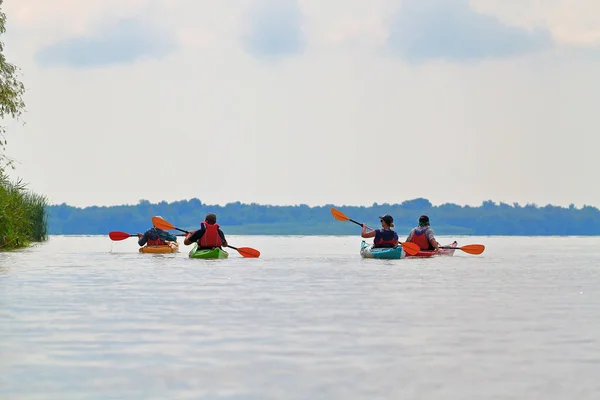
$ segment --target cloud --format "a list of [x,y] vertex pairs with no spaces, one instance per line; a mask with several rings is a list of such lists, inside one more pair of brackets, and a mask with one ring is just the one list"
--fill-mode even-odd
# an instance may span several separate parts
[[296,0],[261,0],[251,10],[246,19],[246,29],[242,36],[242,40],[245,50],[259,58],[266,58],[291,55],[301,53],[305,47],[306,41],[302,26],[303,18]]
[[168,55],[176,49],[177,43],[173,36],[168,32],[141,22],[138,18],[118,19],[115,24],[98,29],[91,35],[72,37],[44,47],[36,53],[36,61],[43,66],[66,66],[81,68],[131,63],[143,58],[150,58],[159,59]]
[[410,61],[423,61],[433,59],[460,61],[506,57],[548,49],[553,46],[553,38],[547,29],[538,29],[530,31],[520,27],[507,25],[494,16],[479,13],[469,6],[468,0],[405,0],[401,9],[392,21],[388,43],[393,52]]

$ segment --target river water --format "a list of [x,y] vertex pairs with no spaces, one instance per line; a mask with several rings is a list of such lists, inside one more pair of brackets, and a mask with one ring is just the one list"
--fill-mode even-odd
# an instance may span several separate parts
[[231,249],[229,260],[189,260],[185,245],[180,253],[165,255],[138,254],[135,238],[116,243],[99,236],[51,236],[49,242],[16,252],[0,253],[0,399],[419,399],[600,399],[600,251],[597,238],[551,237],[475,237],[441,238],[440,242],[485,243],[486,251],[477,257],[457,250],[454,257],[386,261],[360,259],[358,237],[311,237],[229,236],[231,245],[254,247],[263,252],[260,259],[244,259]]

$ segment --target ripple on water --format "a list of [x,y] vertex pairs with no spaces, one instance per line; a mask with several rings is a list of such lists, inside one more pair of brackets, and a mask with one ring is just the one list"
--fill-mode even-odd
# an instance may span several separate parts
[[485,243],[487,251],[481,256],[458,254],[452,258],[390,261],[364,260],[358,256],[359,239],[350,237],[233,237],[230,242],[261,249],[261,259],[243,259],[234,251],[226,261],[190,260],[184,247],[180,253],[165,255],[139,255],[135,241],[111,242],[106,237],[52,237],[48,243],[13,253],[0,253],[0,399],[210,398],[229,399],[388,399],[411,398],[458,399],[566,398],[591,399],[600,398],[598,339],[600,330],[599,257],[593,238],[515,238],[498,237],[458,238],[459,243]]

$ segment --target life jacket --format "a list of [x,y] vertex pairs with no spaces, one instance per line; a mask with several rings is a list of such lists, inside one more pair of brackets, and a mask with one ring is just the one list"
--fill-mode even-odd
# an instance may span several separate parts
[[168,243],[162,239],[159,231],[155,228],[151,228],[147,233],[147,246],[158,246],[165,245]]
[[204,224],[205,231],[202,237],[198,240],[199,247],[203,248],[207,248],[222,247],[222,240],[218,232],[219,228],[219,224],[208,224],[205,220],[201,223]]
[[376,235],[374,239],[374,247],[385,247],[387,248],[394,247],[398,244],[396,243],[397,239],[396,232],[391,230],[377,229],[376,231]]
[[430,227],[417,227],[413,232],[412,239],[409,241],[419,246],[423,250],[432,250],[435,248],[431,244],[426,234],[429,228]]

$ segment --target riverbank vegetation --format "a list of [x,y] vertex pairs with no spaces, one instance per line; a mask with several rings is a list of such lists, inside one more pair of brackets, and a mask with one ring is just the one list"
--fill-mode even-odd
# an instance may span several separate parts
[[[29,191],[21,180],[11,181],[6,173],[6,168],[13,168],[12,161],[6,154],[6,147],[5,128],[2,124],[0,128],[0,250],[8,250],[26,246],[35,241],[44,241],[47,237],[47,220],[46,213],[47,199],[43,196]],[[18,76],[19,68],[8,62],[4,54],[4,43],[0,41],[0,119],[3,121],[8,118],[19,120],[25,108],[23,97],[26,89]],[[1,9],[4,0],[0,0],[0,35],[5,33],[6,14]]]
[[0,249],[7,250],[28,246],[31,242],[37,242],[46,240],[47,236],[47,216],[46,212],[47,200],[44,196],[29,191],[21,181],[12,182],[4,172],[0,171]]

